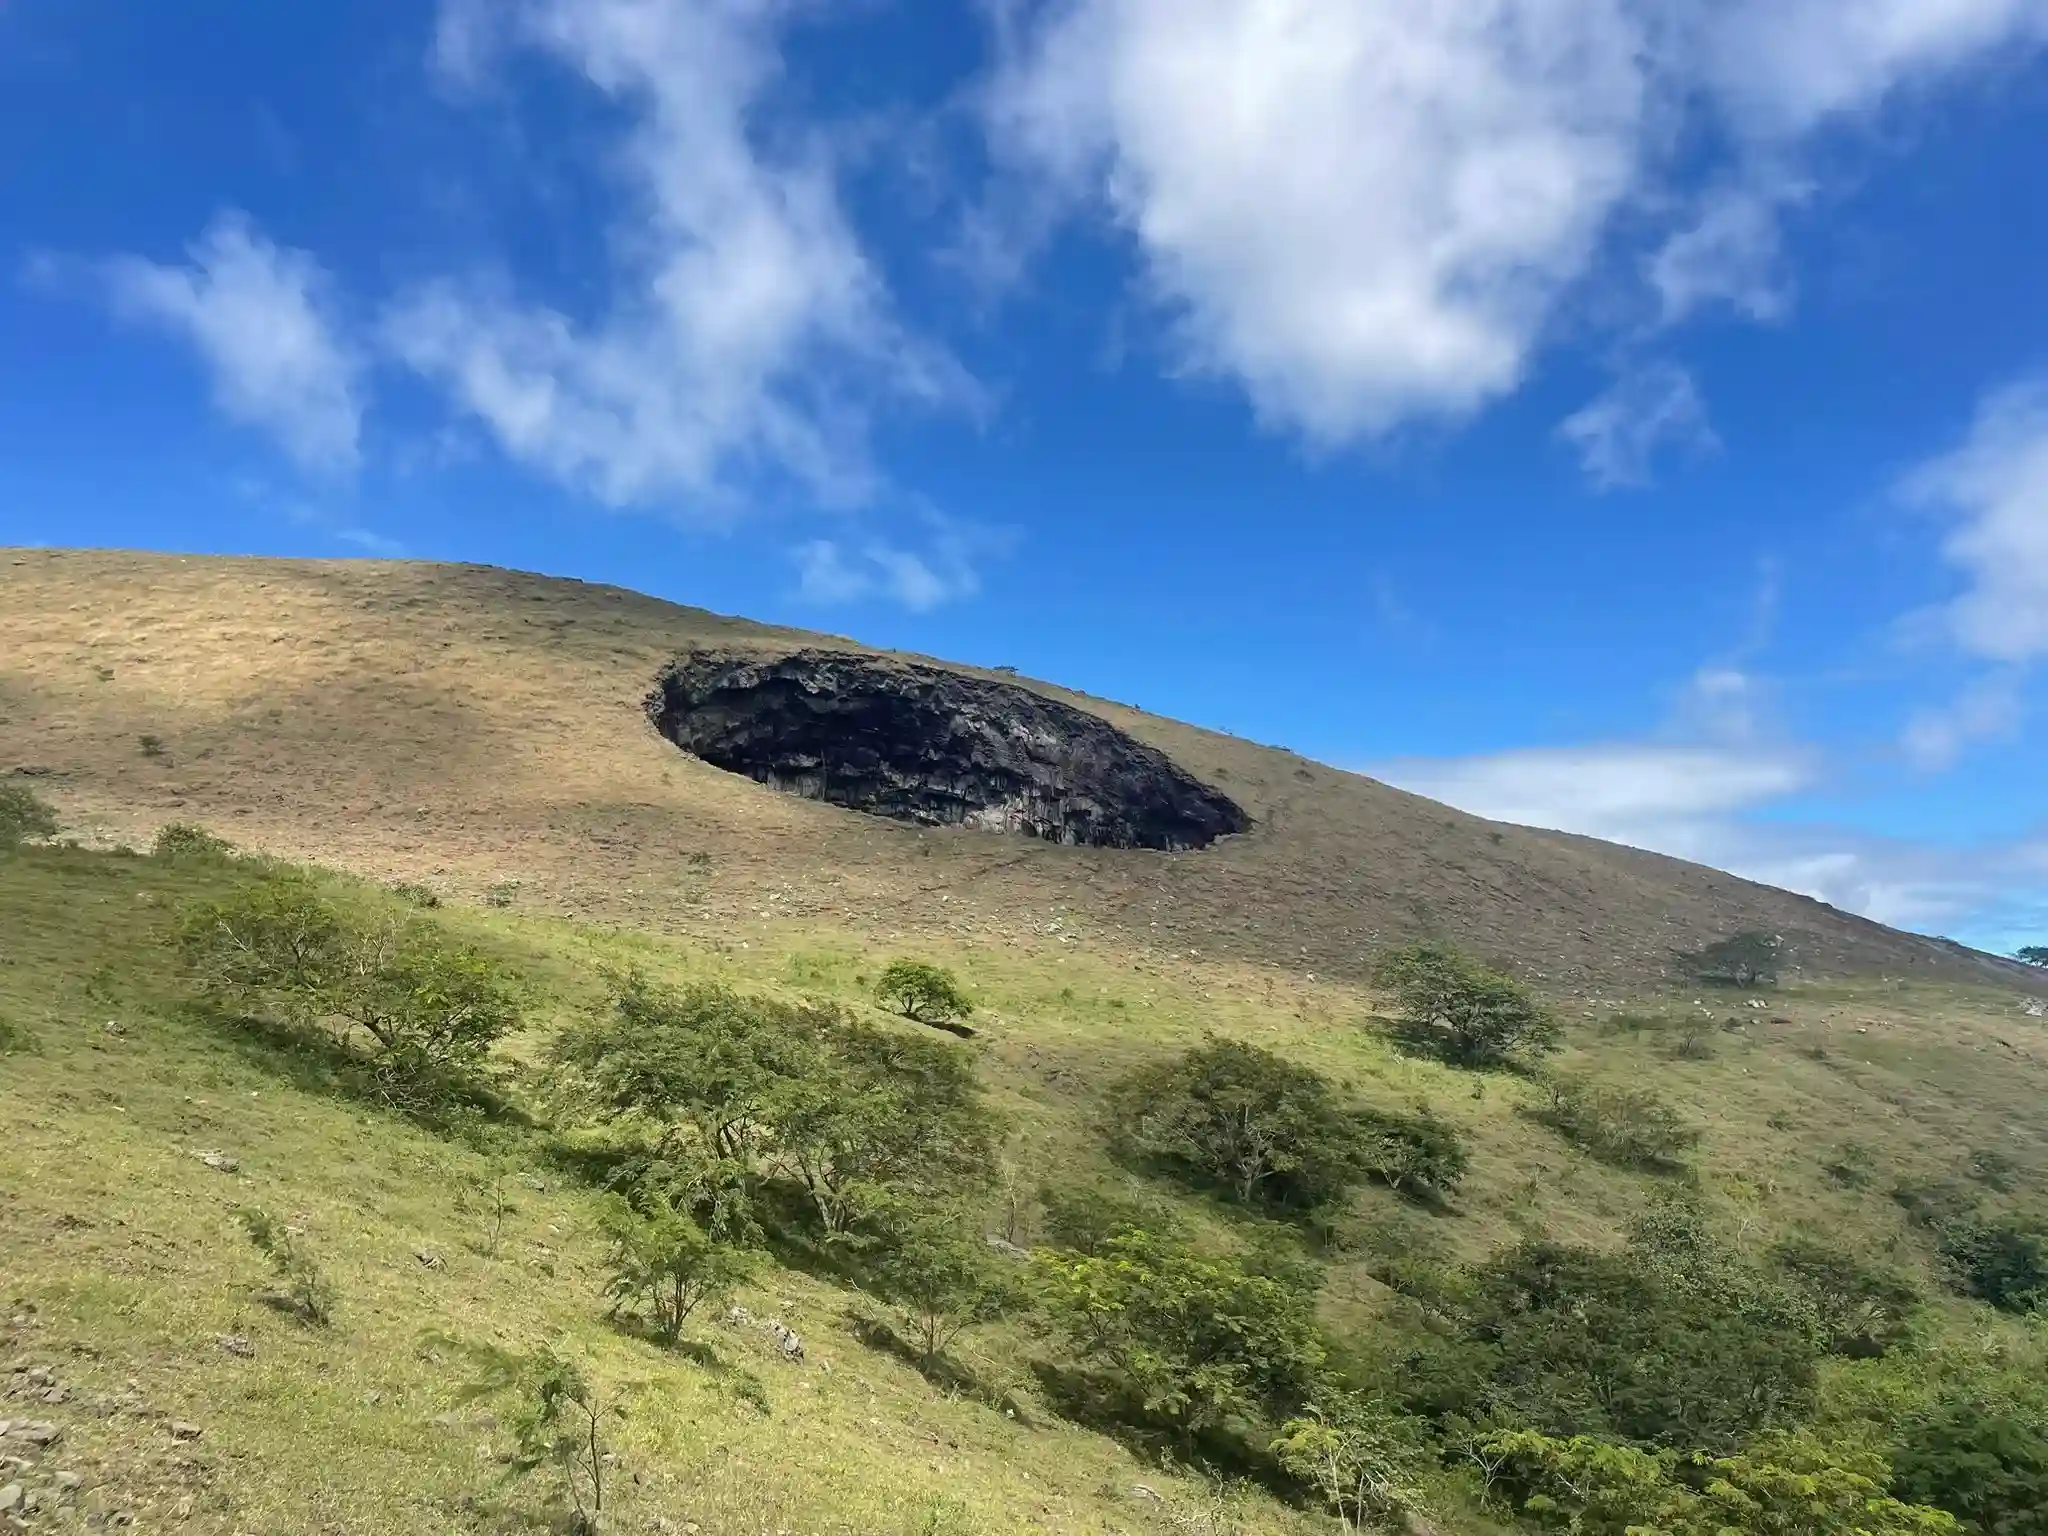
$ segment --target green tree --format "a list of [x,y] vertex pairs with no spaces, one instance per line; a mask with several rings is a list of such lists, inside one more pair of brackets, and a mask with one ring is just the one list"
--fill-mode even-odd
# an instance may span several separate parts
[[703,1303],[720,1301],[747,1278],[752,1266],[745,1252],[713,1240],[687,1213],[663,1204],[644,1212],[614,1194],[603,1205],[599,1222],[609,1245],[606,1261],[609,1278],[605,1293],[612,1303],[612,1316],[631,1303],[645,1304],[656,1335],[665,1343],[675,1344],[686,1321]]
[[2024,963],[2039,967],[2048,967],[2048,945],[2030,945],[2021,947],[2014,952],[2014,958]]
[[1950,1511],[1983,1536],[2048,1536],[2048,1392],[2036,1391],[2028,1401],[1969,1395],[1944,1402],[1904,1426],[1894,1458],[1897,1488],[1902,1496]]
[[1896,1271],[1864,1262],[1860,1257],[1811,1236],[1799,1235],[1779,1241],[1770,1252],[1773,1264],[1812,1311],[1823,1348],[1830,1354],[1858,1358],[1881,1356],[1905,1340],[1911,1319],[1922,1299],[1918,1286]]
[[0,784],[0,853],[11,851],[25,841],[54,837],[60,828],[53,808],[24,784]]
[[884,1005],[917,1022],[940,1027],[957,1026],[973,1013],[973,1006],[951,972],[937,965],[909,959],[895,959],[883,970],[876,984],[876,997]]
[[351,1049],[367,1040],[372,1064],[388,1097],[419,1108],[440,1096],[451,1081],[476,1071],[495,1042],[518,1025],[522,1011],[519,996],[496,961],[471,948],[454,943],[438,925],[423,917],[341,907],[303,876],[277,873],[221,899],[189,907],[176,935],[190,974],[205,994],[249,1014],[266,1014],[295,1027],[325,1026]]
[[1413,1115],[1367,1110],[1358,1116],[1358,1163],[1363,1170],[1403,1196],[1435,1202],[1453,1194],[1470,1164],[1463,1137],[1456,1128],[1425,1108]]
[[1041,1250],[1035,1257],[1045,1315],[1081,1359],[1107,1371],[1113,1384],[1144,1417],[1173,1429],[1187,1442],[1232,1418],[1285,1417],[1297,1408],[1325,1355],[1313,1317],[1313,1294],[1296,1276],[1260,1274],[1235,1259],[1206,1256],[1152,1233],[1131,1228],[1109,1241],[1098,1255],[1064,1255]]
[[233,856],[233,845],[193,823],[169,823],[158,830],[152,845],[153,857],[169,862],[205,863],[223,861]]
[[1316,1402],[1282,1424],[1270,1447],[1280,1466],[1316,1492],[1347,1531],[1363,1532],[1423,1510],[1418,1480],[1430,1457],[1422,1424],[1379,1399],[1352,1392],[1325,1389]]
[[1421,1358],[1414,1378],[1438,1393],[1433,1410],[1477,1421],[1491,1414],[1552,1434],[1588,1433],[1650,1446],[1725,1452],[1764,1431],[1802,1421],[1814,1405],[1819,1351],[1809,1319],[1795,1298],[1735,1264],[1690,1260],[1681,1251],[1652,1255],[1635,1248],[1616,1254],[1533,1240],[1504,1251],[1471,1272],[1469,1293],[1462,1304],[1461,1339],[1444,1346],[1449,1358]]
[[607,1426],[626,1417],[624,1405],[607,1397],[579,1365],[546,1345],[525,1354],[444,1337],[429,1337],[429,1347],[449,1349],[470,1359],[475,1375],[457,1392],[457,1402],[500,1401],[508,1405],[504,1421],[513,1439],[513,1453],[507,1465],[507,1478],[518,1479],[551,1468],[574,1531],[594,1536],[604,1519],[607,1471],[616,1459],[604,1443]]
[[1013,1288],[993,1261],[986,1240],[964,1212],[942,1208],[905,1214],[894,1220],[869,1268],[871,1279],[883,1296],[899,1308],[919,1357],[928,1367],[968,1330],[998,1318],[1009,1305]]
[[1526,1429],[1495,1434],[1484,1448],[1498,1491],[1537,1529],[1571,1532],[1575,1536],[1961,1536],[1962,1529],[1946,1511],[1902,1502],[1888,1492],[1889,1469],[1881,1455],[1824,1445],[1803,1432],[1771,1436],[1738,1453],[1721,1457],[1646,1451],[1584,1435],[1557,1438]]
[[1361,1178],[1359,1124],[1337,1102],[1330,1084],[1319,1073],[1255,1046],[1212,1036],[1202,1045],[1173,1058],[1141,1066],[1114,1085],[1108,1100],[1114,1137],[1125,1152],[1172,1167],[1194,1182],[1219,1186],[1240,1203],[1306,1209],[1338,1197]]
[[1677,962],[1681,974],[1705,984],[1758,988],[1775,985],[1782,961],[1783,943],[1778,937],[1757,931],[1744,931],[1712,943],[1698,951],[1680,955]]
[[2014,1217],[1972,1218],[1952,1222],[1941,1230],[1940,1253],[1957,1289],[2006,1312],[2025,1313],[2048,1309],[2048,1234],[2038,1222]]
[[986,1105],[970,1056],[960,1046],[839,1016],[821,1036],[819,1054],[807,1072],[778,1081],[769,1109],[774,1164],[804,1190],[827,1237],[841,1239],[896,1200],[941,1198],[986,1185],[995,1175],[997,1121]]
[[607,1120],[639,1118],[651,1123],[664,1150],[680,1127],[692,1127],[705,1148],[751,1173],[759,1162],[769,1134],[769,1107],[781,1084],[812,1069],[821,1038],[836,1022],[823,1012],[745,996],[721,986],[666,987],[636,972],[612,976],[608,1002],[598,1014],[562,1032],[550,1048],[551,1059],[573,1080],[573,1096]]
[[1376,980],[1397,998],[1397,1035],[1412,1048],[1422,1050],[1454,1066],[1469,1068],[1501,1067],[1523,1062],[1559,1048],[1556,1022],[1522,985],[1447,945],[1425,943],[1397,950],[1382,957],[1375,969]]

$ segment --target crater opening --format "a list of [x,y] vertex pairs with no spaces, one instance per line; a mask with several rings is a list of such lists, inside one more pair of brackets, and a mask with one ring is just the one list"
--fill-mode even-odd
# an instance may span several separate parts
[[706,652],[679,658],[662,675],[647,707],[659,732],[685,752],[785,792],[919,825],[957,825],[1075,845],[1178,850],[1198,849],[1251,824],[1239,805],[1178,767],[1164,754],[1090,714],[1019,686],[876,657],[808,650],[774,658]]

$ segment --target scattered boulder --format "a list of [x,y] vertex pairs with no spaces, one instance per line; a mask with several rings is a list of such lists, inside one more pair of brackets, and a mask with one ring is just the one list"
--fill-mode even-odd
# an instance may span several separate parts
[[226,1353],[242,1358],[253,1358],[256,1352],[253,1342],[245,1336],[237,1334],[216,1335],[217,1342]]
[[239,1163],[237,1159],[227,1154],[212,1150],[204,1150],[193,1154],[202,1164],[215,1171],[230,1174],[239,1172]]
[[172,1420],[169,1426],[169,1432],[174,1440],[187,1442],[199,1439],[203,1433],[201,1426],[187,1421]]

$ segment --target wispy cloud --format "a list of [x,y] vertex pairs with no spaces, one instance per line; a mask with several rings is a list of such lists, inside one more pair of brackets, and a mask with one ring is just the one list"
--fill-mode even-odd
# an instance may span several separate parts
[[229,419],[270,432],[303,467],[325,472],[351,470],[358,462],[361,424],[360,357],[346,342],[333,310],[330,278],[311,255],[271,243],[242,213],[228,212],[218,216],[189,250],[189,264],[165,265],[133,255],[106,260],[96,269],[113,310],[126,320],[168,331],[194,346],[209,370],[215,404]]
[[383,332],[392,351],[485,425],[511,457],[612,505],[716,500],[742,479],[784,476],[825,502],[856,504],[872,499],[880,482],[867,453],[868,424],[876,404],[971,405],[975,386],[943,349],[905,328],[842,206],[831,155],[820,137],[767,139],[759,124],[781,66],[777,32],[789,8],[766,0],[517,0],[491,7],[452,0],[443,10],[438,54],[452,76],[477,81],[506,49],[538,53],[622,111],[628,124],[621,158],[631,203],[615,235],[620,256],[605,314],[590,326],[514,295],[503,281],[453,277],[416,289],[391,307]]
[[[2048,38],[2048,0],[1446,0],[1276,5],[1267,0],[1029,0],[995,7],[1003,63],[984,100],[990,143],[1011,174],[992,206],[1017,217],[974,226],[981,247],[1014,259],[1037,224],[1076,210],[1099,209],[1140,253],[1149,290],[1173,321],[1183,367],[1236,380],[1264,420],[1323,448],[1372,437],[1416,421],[1458,417],[1514,389],[1593,273],[1641,268],[1650,323],[1670,323],[1711,302],[1770,319],[1790,303],[1779,253],[1782,212],[1809,194],[1814,141],[1978,62],[2007,58]],[[1675,152],[1706,141],[1725,146],[1717,157]]]
[[1597,489],[1610,490],[1648,485],[1657,455],[1669,451],[1699,455],[1719,446],[1694,379],[1688,371],[1668,362],[1655,362],[1627,368],[1610,388],[1560,424],[1559,435],[1579,453],[1585,472]]
[[976,529],[929,512],[921,518],[916,548],[907,538],[868,534],[808,540],[791,551],[798,573],[798,598],[825,607],[868,601],[889,601],[919,613],[976,596],[983,585],[979,569],[986,559],[998,557],[1009,547],[1009,536],[997,530]]

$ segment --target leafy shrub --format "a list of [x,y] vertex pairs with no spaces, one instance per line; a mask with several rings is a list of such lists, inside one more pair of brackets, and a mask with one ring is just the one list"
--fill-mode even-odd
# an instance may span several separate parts
[[2005,1312],[2024,1313],[2048,1310],[2048,1235],[2039,1223],[2017,1217],[1957,1220],[1943,1229],[1940,1240],[1940,1253],[1956,1288]]
[[0,852],[10,851],[26,841],[54,837],[60,828],[53,808],[24,784],[0,784]]
[[1318,1494],[1346,1531],[1363,1533],[1421,1510],[1423,1501],[1416,1485],[1428,1459],[1428,1443],[1419,1422],[1375,1398],[1342,1390],[1319,1393],[1320,1401],[1282,1425],[1271,1446],[1279,1465]]
[[1754,988],[1770,987],[1778,978],[1783,948],[1782,941],[1774,936],[1756,931],[1744,931],[1715,942],[1696,952],[1680,955],[1676,964],[1683,975],[1702,984]]
[[1454,1127],[1426,1108],[1412,1115],[1378,1111],[1362,1111],[1357,1114],[1358,1164],[1364,1171],[1404,1197],[1434,1201],[1454,1194],[1470,1163],[1462,1134]]
[[[970,1057],[950,1043],[853,1019],[834,1010],[745,996],[717,986],[672,989],[629,974],[615,979],[608,1008],[558,1037],[551,1053],[568,1096],[611,1122],[640,1122],[655,1133],[653,1156],[679,1165],[705,1190],[723,1191],[750,1207],[765,1176],[777,1174],[796,1188],[829,1238],[846,1237],[895,1198],[942,1196],[986,1183],[995,1168],[996,1121],[985,1105]],[[714,1232],[722,1222],[750,1219],[729,1207],[726,1216],[697,1211]]]
[[1558,1438],[1525,1429],[1491,1435],[1481,1450],[1499,1493],[1535,1529],[1585,1536],[1907,1536],[1961,1536],[1961,1527],[1945,1511],[1901,1502],[1887,1491],[1891,1471],[1881,1456],[1867,1451],[1827,1446],[1805,1433],[1774,1435],[1738,1453],[1719,1457],[1651,1452],[1585,1435]]
[[1904,1427],[1894,1456],[1896,1488],[1900,1496],[1947,1510],[1986,1536],[2048,1536],[2048,1394],[2036,1390],[2032,1401],[1987,1399],[1972,1395],[1944,1403]]
[[1107,1251],[1109,1243],[1126,1229],[1138,1228],[1170,1236],[1176,1229],[1176,1216],[1168,1201],[1136,1187],[1113,1187],[1102,1182],[1079,1184],[1043,1184],[1038,1191],[1044,1236],[1051,1246],[1074,1254],[1099,1255]]
[[216,901],[187,908],[176,937],[190,972],[204,993],[222,1003],[299,1027],[327,1026],[345,1048],[368,1039],[372,1066],[386,1096],[403,1107],[420,1109],[440,1100],[478,1068],[496,1041],[517,1026],[522,1012],[517,994],[491,958],[454,942],[433,922],[339,907],[303,877],[278,873]]
[[1338,1197],[1360,1178],[1357,1125],[1336,1101],[1331,1085],[1318,1073],[1253,1045],[1214,1037],[1181,1055],[1134,1069],[1112,1088],[1109,1105],[1115,1138],[1124,1152],[1171,1167],[1193,1182],[1221,1187],[1242,1204],[1304,1209]]
[[1973,1220],[1979,1203],[1977,1194],[1953,1179],[1939,1178],[1920,1180],[1898,1180],[1888,1193],[1914,1224],[1938,1232]]
[[442,904],[438,893],[424,884],[412,882],[400,882],[391,887],[392,893],[408,904],[417,908],[430,910],[439,908]]
[[613,1316],[629,1303],[642,1303],[647,1307],[655,1334],[665,1343],[675,1344],[686,1321],[703,1303],[720,1301],[747,1278],[752,1265],[741,1250],[713,1241],[690,1215],[663,1203],[646,1212],[636,1210],[622,1197],[614,1195],[605,1202],[599,1222],[608,1243],[606,1296],[611,1300]]
[[977,1227],[958,1210],[922,1210],[894,1220],[868,1270],[875,1288],[900,1309],[919,1357],[928,1367],[970,1328],[994,1320],[1010,1305],[1012,1288],[992,1260],[988,1245]]
[[239,1207],[234,1215],[251,1243],[269,1262],[280,1289],[264,1299],[308,1323],[323,1326],[331,1322],[339,1297],[338,1290],[297,1235],[258,1206]]
[[2030,945],[2021,947],[2014,951],[2014,958],[2023,963],[2039,967],[2048,967],[2048,945]]
[[1125,1154],[1174,1170],[1194,1185],[1220,1188],[1241,1204],[1301,1212],[1330,1205],[1367,1177],[1378,1178],[1400,1193],[1417,1198],[1437,1198],[1454,1190],[1468,1161],[1457,1129],[1427,1111],[1411,1116],[1344,1105],[1323,1075],[1261,1048],[1213,1036],[1180,1056],[1136,1068],[1112,1088],[1108,1101],[1114,1141]]
[[884,969],[876,984],[876,997],[884,1005],[917,1022],[942,1027],[955,1026],[972,1014],[973,1006],[950,971],[936,965],[909,959],[895,959]]
[[603,1439],[607,1425],[624,1417],[623,1405],[607,1400],[578,1364],[544,1346],[526,1354],[445,1338],[431,1338],[428,1345],[453,1349],[470,1359],[477,1374],[457,1394],[458,1403],[497,1400],[507,1403],[506,1425],[513,1438],[513,1453],[507,1465],[507,1478],[519,1479],[547,1467],[556,1474],[558,1494],[568,1508],[569,1528],[581,1536],[594,1536],[603,1523],[607,1472],[617,1460]]
[[170,823],[159,829],[152,845],[152,856],[164,861],[193,863],[216,862],[232,857],[233,845],[192,823]]
[[1081,1359],[1103,1369],[1134,1412],[1190,1440],[1234,1417],[1284,1416],[1297,1407],[1324,1355],[1313,1317],[1313,1294],[1296,1275],[1259,1274],[1235,1259],[1203,1256],[1167,1237],[1127,1228],[1094,1256],[1064,1255],[1042,1251],[1035,1258],[1043,1313]]
[[1549,1434],[1589,1433],[1651,1446],[1719,1451],[1744,1443],[1761,1431],[1802,1421],[1814,1404],[1818,1351],[1810,1323],[1795,1298],[1688,1240],[1654,1253],[1637,1246],[1618,1254],[1535,1241],[1512,1247],[1472,1270],[1455,1340],[1423,1349],[1407,1374],[1418,1404],[1441,1416],[1519,1422]]
[[1822,1348],[1831,1354],[1859,1358],[1881,1356],[1905,1340],[1910,1319],[1922,1300],[1918,1286],[1896,1271],[1865,1263],[1859,1256],[1803,1234],[1782,1240],[1771,1249],[1772,1263],[1813,1313]]
[[1630,1169],[1669,1171],[1683,1167],[1684,1157],[1700,1140],[1701,1130],[1686,1125],[1678,1113],[1649,1088],[1618,1088],[1576,1076],[1559,1074],[1546,1080],[1547,1103],[1532,1116],[1602,1162]]
[[1393,992],[1398,1002],[1397,1035],[1404,1043],[1455,1066],[1470,1068],[1502,1067],[1536,1057],[1558,1048],[1558,1030],[1548,1014],[1522,985],[1446,945],[1422,944],[1391,952],[1380,960],[1374,973],[1380,985]]

